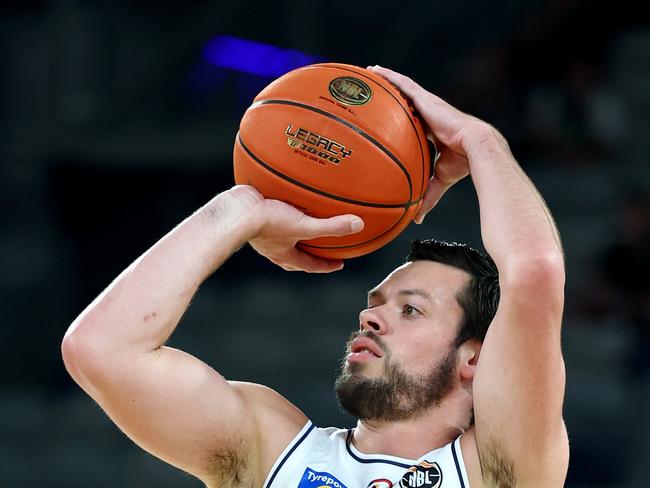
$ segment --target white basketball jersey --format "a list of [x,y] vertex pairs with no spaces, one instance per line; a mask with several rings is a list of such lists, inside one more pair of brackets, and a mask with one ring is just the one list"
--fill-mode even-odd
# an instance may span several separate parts
[[317,428],[310,421],[303,428],[286,448],[276,461],[264,484],[264,488],[470,488],[458,438],[451,443],[430,452],[415,460],[385,455],[369,455],[359,452],[351,443],[353,429]]

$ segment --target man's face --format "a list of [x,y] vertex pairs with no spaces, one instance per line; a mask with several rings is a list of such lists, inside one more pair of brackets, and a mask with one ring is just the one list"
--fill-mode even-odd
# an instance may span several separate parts
[[342,361],[341,372],[336,382],[336,392],[342,406],[356,418],[371,420],[403,420],[417,416],[433,405],[439,404],[443,398],[457,383],[457,349],[454,342],[463,313],[456,297],[459,291],[464,290],[470,278],[466,272],[446,265],[429,261],[417,261],[407,263],[394,271],[368,295],[368,307],[360,313],[360,331],[353,333],[346,349],[346,355]]

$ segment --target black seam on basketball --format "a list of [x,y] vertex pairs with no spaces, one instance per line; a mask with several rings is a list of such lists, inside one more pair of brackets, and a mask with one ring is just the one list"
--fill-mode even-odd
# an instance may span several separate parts
[[342,249],[353,248],[368,244],[381,238],[393,230],[403,219],[407,213],[407,209],[405,208],[402,214],[397,220],[390,228],[379,235],[372,238],[366,241],[358,243],[346,245],[330,246],[320,246],[306,243],[302,241],[298,242],[300,246],[315,248],[320,249]]
[[398,204],[389,204],[373,203],[354,200],[332,194],[305,184],[280,172],[263,161],[250,150],[244,143],[240,135],[238,133],[237,140],[242,147],[251,158],[260,165],[277,176],[295,185],[314,193],[336,200],[361,206],[377,208],[402,208],[406,210],[410,207],[420,202],[420,200],[407,202]]
[[[420,149],[421,156],[422,178],[419,195],[422,196],[425,182],[425,166],[423,149],[418,132],[413,121],[412,112],[408,109],[408,105],[406,106],[392,93],[388,89],[366,74],[349,68],[329,63],[319,63],[321,64],[306,66],[301,69],[313,68],[319,66],[347,71],[363,77],[371,81],[381,88],[397,102],[406,114],[415,133]],[[430,178],[433,174],[431,171]],[[430,155],[430,162],[432,159]]]
[[268,100],[263,100],[253,103],[250,108],[253,108],[258,106],[275,104],[296,106],[308,110],[312,111],[329,118],[346,126],[353,130],[373,144],[386,154],[389,158],[395,162],[404,174],[407,180],[409,188],[409,194],[408,201],[411,201],[413,195],[412,182],[409,173],[400,161],[386,148],[380,143],[360,128],[347,121],[321,109],[305,104],[288,100],[276,99],[270,99]]

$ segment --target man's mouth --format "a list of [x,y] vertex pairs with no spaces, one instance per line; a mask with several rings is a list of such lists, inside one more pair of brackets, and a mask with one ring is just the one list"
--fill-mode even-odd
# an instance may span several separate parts
[[379,358],[383,356],[381,349],[377,343],[369,337],[363,336],[357,336],[352,342],[350,346],[350,350],[351,352],[350,357],[355,356],[360,358],[363,355],[371,356]]

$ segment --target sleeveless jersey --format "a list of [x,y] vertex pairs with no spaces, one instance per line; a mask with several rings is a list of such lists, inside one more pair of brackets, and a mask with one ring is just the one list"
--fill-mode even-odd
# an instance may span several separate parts
[[263,486],[265,488],[470,488],[458,438],[451,443],[430,452],[415,460],[385,455],[368,455],[360,452],[351,443],[353,429],[317,428],[309,420],[275,462]]

